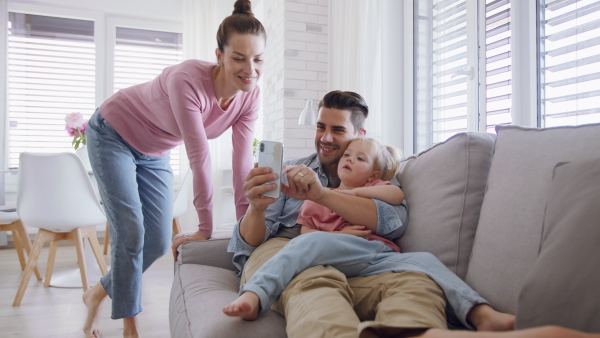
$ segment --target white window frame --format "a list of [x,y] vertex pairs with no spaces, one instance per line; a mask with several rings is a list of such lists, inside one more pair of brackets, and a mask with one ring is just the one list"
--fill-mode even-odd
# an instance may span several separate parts
[[[116,36],[116,31],[117,27],[124,28],[138,29],[142,30],[161,31],[175,33],[182,33],[183,28],[181,24],[176,23],[152,20],[134,19],[124,17],[112,16],[107,18],[105,31],[107,43],[106,56],[107,60],[114,60],[115,56]],[[103,99],[105,99],[114,92],[114,62],[106,62],[106,72],[105,91],[109,95]]]
[[[101,12],[37,4],[0,1],[0,10],[4,13],[13,12],[27,14],[59,17],[73,19],[94,21],[94,40],[96,51],[95,105],[98,106],[113,93],[114,83],[114,62],[116,27],[152,30],[163,30],[169,32],[182,33],[183,28],[181,23],[151,19],[132,18],[105,14]],[[9,154],[8,149],[9,122],[7,93],[5,88],[0,95],[0,106],[5,107],[0,112],[0,129],[4,131],[0,140],[2,155],[0,159],[0,168],[6,168]],[[2,34],[0,49],[1,56],[0,69],[0,75],[3,79],[7,79],[7,64],[8,40],[6,34]],[[186,156],[181,156],[180,164],[182,169],[188,165]],[[4,28],[8,26],[8,19],[5,14],[0,21]]]

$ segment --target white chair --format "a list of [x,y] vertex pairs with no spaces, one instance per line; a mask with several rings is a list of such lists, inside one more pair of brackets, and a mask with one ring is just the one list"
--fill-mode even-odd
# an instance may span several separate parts
[[20,158],[19,181],[17,203],[17,210],[22,222],[28,226],[39,228],[16,295],[12,306],[19,306],[21,302],[33,271],[45,242],[51,241],[44,283],[45,288],[49,286],[52,273],[57,246],[59,240],[70,240],[75,242],[78,263],[84,291],[89,288],[84,254],[83,239],[87,238],[96,258],[102,274],[106,274],[108,270],[103,258],[96,234],[94,226],[106,222],[106,218],[94,191],[88,174],[76,154],[72,153],[46,154],[21,153]]
[[[179,220],[178,218],[182,216],[187,212],[188,208],[191,203],[190,197],[190,193],[191,183],[193,178],[191,168],[188,168],[182,181],[181,182],[178,192],[174,199],[173,212],[172,233],[173,231],[172,237],[182,232]],[[108,223],[107,223],[105,232],[104,243],[104,254],[106,255],[108,252],[109,238],[109,234]]]
[[[4,211],[0,211],[0,231],[11,231],[21,268],[24,272],[26,264],[25,251],[29,257],[31,253],[31,244],[25,228],[22,223],[16,211],[8,212]],[[37,279],[41,281],[42,279],[41,275],[37,266],[35,266],[34,271]]]

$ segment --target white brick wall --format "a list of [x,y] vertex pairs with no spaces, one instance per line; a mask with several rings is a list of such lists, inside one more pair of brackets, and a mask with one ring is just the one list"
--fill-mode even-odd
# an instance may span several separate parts
[[264,70],[263,91],[264,101],[263,140],[283,141],[285,149],[284,159],[288,159],[310,155],[314,150],[314,127],[298,126],[298,119],[307,99],[314,99],[316,108],[319,100],[326,94],[327,84],[328,54],[328,0],[264,0],[265,16],[270,19],[263,22],[268,35],[268,45],[266,55],[267,65]]

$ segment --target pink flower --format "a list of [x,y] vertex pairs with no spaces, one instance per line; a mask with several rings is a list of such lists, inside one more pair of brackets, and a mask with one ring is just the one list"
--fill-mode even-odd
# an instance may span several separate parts
[[78,135],[79,133],[80,132],[76,129],[74,129],[70,127],[67,125],[65,128],[65,129],[68,133],[70,136],[74,137]]
[[65,119],[66,123],[65,129],[72,138],[73,136],[72,145],[77,150],[81,145],[86,145],[86,131],[88,122],[84,120],[82,114],[78,112],[74,112],[66,115]]
[[80,129],[83,125],[85,122],[81,113],[77,112],[73,113],[71,113],[66,115],[65,119],[67,126],[68,126],[74,129]]

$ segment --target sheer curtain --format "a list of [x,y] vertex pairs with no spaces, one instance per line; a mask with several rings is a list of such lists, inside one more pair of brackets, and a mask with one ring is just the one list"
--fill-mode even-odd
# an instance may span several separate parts
[[216,32],[218,24],[215,19],[213,1],[209,0],[184,0],[183,5],[183,47],[185,59],[198,59],[210,61],[216,60],[214,52],[216,48]]
[[382,112],[383,100],[381,93],[384,79],[382,59],[382,36],[383,6],[380,1],[348,0],[330,0],[329,7],[329,67],[328,90],[336,90],[353,91],[363,95],[369,107],[369,116],[366,122],[365,128],[369,137],[382,138],[383,134],[382,121],[382,115],[389,112]]

